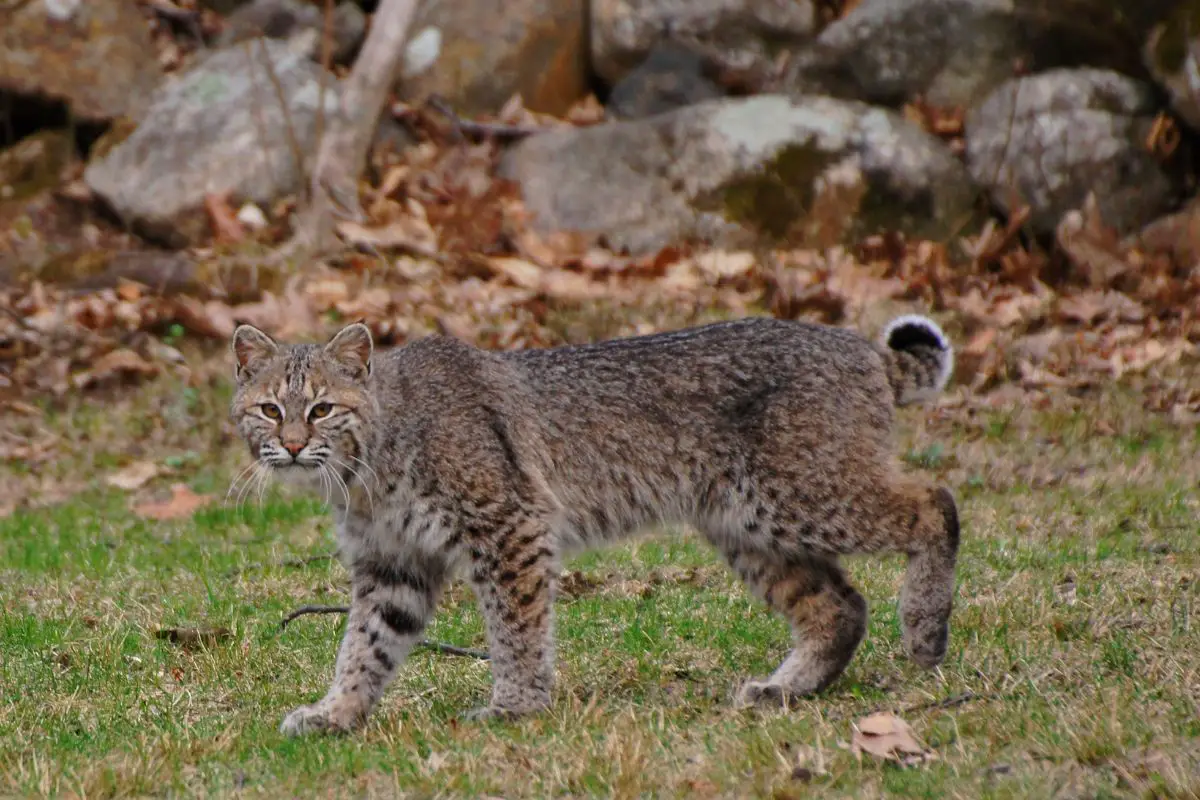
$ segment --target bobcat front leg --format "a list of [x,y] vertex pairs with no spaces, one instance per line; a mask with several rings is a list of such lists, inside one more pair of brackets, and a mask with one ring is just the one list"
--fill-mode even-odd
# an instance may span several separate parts
[[417,567],[417,563],[406,559],[404,563],[376,556],[363,556],[352,568],[352,599],[346,631],[339,649],[333,682],[325,697],[313,704],[299,707],[287,715],[281,725],[281,732],[294,736],[318,731],[345,732],[360,727],[411,650],[415,646],[434,611],[444,580],[444,570],[426,562]]
[[472,571],[472,585],[482,609],[491,658],[493,687],[490,705],[466,713],[469,719],[511,718],[544,710],[550,705],[555,669],[552,608],[554,592],[555,556],[546,526],[534,517],[504,526],[505,535],[498,537],[499,544],[494,556],[478,559]]

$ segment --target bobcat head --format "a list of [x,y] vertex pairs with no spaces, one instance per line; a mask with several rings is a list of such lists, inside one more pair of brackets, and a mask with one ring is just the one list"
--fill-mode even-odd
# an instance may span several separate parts
[[235,361],[236,388],[230,415],[256,461],[252,479],[262,480],[269,477],[336,479],[362,469],[367,437],[378,411],[367,385],[371,374],[372,340],[368,327],[358,322],[343,329],[325,344],[280,344],[258,328],[243,324],[236,329],[231,342]]

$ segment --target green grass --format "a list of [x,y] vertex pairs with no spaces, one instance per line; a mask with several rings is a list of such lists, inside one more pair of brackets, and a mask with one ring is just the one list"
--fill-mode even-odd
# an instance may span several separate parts
[[[167,380],[133,400],[49,411],[39,425],[59,438],[56,458],[33,469],[11,464],[0,475],[11,486],[71,485],[66,501],[0,518],[0,796],[258,795],[271,796],[630,796],[1195,797],[1200,793],[1200,620],[1196,616],[1200,560],[1200,433],[1145,414],[1118,391],[1073,408],[906,411],[897,452],[906,466],[950,485],[959,498],[964,534],[950,652],[940,671],[922,672],[903,657],[894,606],[903,566],[900,559],[851,559],[849,571],[872,605],[870,634],[842,680],[789,712],[732,709],[729,698],[742,679],[771,671],[788,649],[787,627],[750,598],[704,545],[686,533],[664,534],[573,560],[558,607],[559,687],[551,712],[513,724],[460,722],[457,713],[486,702],[490,676],[485,662],[417,651],[361,734],[341,738],[284,739],[276,728],[288,709],[321,696],[331,673],[341,617],[305,617],[281,632],[278,621],[298,604],[344,602],[347,576],[336,562],[287,563],[333,551],[331,524],[314,501],[274,494],[240,509],[210,507],[179,523],[143,521],[130,511],[132,497],[104,487],[99,476],[135,459],[153,458],[176,469],[140,494],[183,480],[200,492],[221,492],[241,455],[222,420],[224,400],[190,396],[147,419],[147,404],[178,389]],[[909,722],[937,757],[915,768],[852,755],[853,722],[876,710],[891,710]],[[452,588],[428,636],[463,646],[486,647],[475,603],[462,586]],[[221,627],[231,634],[216,644],[185,647],[155,637],[165,627]]]

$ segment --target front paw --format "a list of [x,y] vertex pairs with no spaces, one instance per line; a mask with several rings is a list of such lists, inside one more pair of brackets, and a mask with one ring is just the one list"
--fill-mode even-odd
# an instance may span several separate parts
[[949,637],[949,626],[947,622],[939,619],[917,621],[904,627],[902,638],[906,649],[913,661],[923,668],[932,669],[941,664],[946,655]]
[[789,703],[790,698],[782,686],[765,681],[750,680],[742,685],[735,698],[735,707],[742,708],[758,707],[771,708],[786,707]]
[[280,726],[280,731],[287,736],[294,737],[317,733],[326,733],[337,734],[350,732],[360,725],[361,720],[354,716],[336,713],[336,709],[325,703],[317,703],[296,708],[286,716]]

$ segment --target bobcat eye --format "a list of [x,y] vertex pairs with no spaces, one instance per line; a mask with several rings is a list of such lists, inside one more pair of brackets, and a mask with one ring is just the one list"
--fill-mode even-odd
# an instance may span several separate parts
[[333,409],[333,405],[327,402],[322,402],[313,406],[309,413],[310,419],[318,419],[323,418],[329,415]]
[[271,420],[276,421],[280,420],[282,417],[282,411],[277,405],[270,403],[265,403],[260,406],[260,409],[264,416]]

